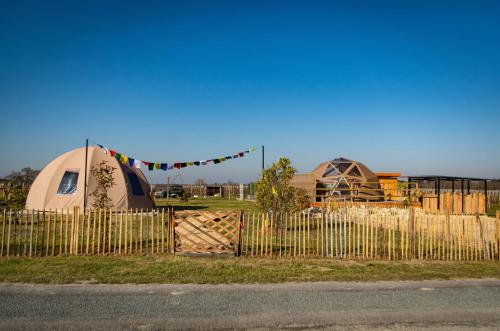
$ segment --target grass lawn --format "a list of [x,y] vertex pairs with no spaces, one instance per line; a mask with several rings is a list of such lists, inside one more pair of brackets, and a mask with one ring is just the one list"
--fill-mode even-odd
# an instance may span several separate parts
[[488,216],[495,217],[496,217],[496,211],[499,210],[500,210],[500,205],[496,204],[498,205],[493,205],[489,208],[487,212]]
[[320,259],[301,260],[281,259],[237,258],[232,257],[220,258],[167,256],[163,257],[95,257],[60,257],[28,259],[24,258],[8,258],[0,259],[0,282],[46,283],[55,284],[78,283],[195,283],[204,284],[233,283],[272,283],[296,281],[364,281],[397,280],[448,279],[463,278],[500,278],[500,262],[394,262],[344,261]]
[[213,197],[207,198],[190,198],[187,202],[183,202],[176,198],[166,199],[155,199],[156,206],[159,207],[168,207],[166,206],[174,207],[175,210],[225,210],[229,209],[240,210],[244,210],[248,212],[258,211],[257,210],[255,202],[249,201],[242,201],[234,199],[229,200],[229,199]]

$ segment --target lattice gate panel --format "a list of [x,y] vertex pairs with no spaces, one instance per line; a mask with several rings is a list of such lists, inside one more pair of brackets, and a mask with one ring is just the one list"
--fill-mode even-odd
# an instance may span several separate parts
[[183,211],[174,213],[175,248],[175,252],[182,253],[207,254],[238,254],[241,235],[241,213],[222,211],[218,212],[202,211]]

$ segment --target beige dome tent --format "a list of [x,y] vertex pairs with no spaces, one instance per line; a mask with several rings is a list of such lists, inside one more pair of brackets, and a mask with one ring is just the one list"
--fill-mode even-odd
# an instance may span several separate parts
[[354,201],[379,201],[383,200],[384,196],[383,192],[380,188],[378,177],[370,169],[360,162],[340,157],[333,160],[322,163],[315,168],[312,172],[316,180],[316,185],[317,195],[321,195],[328,200],[348,199]]
[[[72,150],[60,156],[48,164],[37,177],[32,185],[27,198],[26,208],[39,210],[72,208],[75,206],[84,207],[85,147]],[[154,204],[149,195],[149,185],[143,173],[138,169],[122,164],[98,147],[88,147],[87,168],[87,207],[91,208],[93,200],[90,195],[95,189],[96,183],[90,171],[92,167],[103,161],[117,169],[114,173],[115,185],[110,189],[109,194],[114,208],[120,209],[141,208],[154,208]]]

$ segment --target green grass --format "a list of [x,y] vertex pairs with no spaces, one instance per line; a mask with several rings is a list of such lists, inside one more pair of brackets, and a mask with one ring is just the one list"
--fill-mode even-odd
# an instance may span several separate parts
[[175,210],[228,210],[226,209],[243,210],[250,212],[257,211],[256,204],[250,201],[242,201],[234,199],[229,200],[229,199],[213,197],[206,198],[190,198],[187,202],[183,202],[178,199],[156,199],[155,202],[157,207],[168,207],[166,206],[174,207]]
[[230,283],[274,283],[296,281],[365,281],[443,279],[470,278],[500,278],[500,262],[394,262],[345,261],[318,259],[289,259],[227,258],[187,257],[174,256],[162,257],[95,257],[60,257],[28,259],[24,258],[10,258],[0,259],[0,282],[45,283],[57,284],[78,283],[192,283],[207,284]]
[[487,212],[488,216],[495,217],[496,217],[496,211],[499,210],[500,210],[500,206],[498,203],[497,205],[493,205],[489,208]]

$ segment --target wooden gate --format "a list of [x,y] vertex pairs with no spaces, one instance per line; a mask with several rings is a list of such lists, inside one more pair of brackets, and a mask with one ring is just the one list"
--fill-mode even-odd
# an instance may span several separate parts
[[242,236],[241,234],[242,212],[228,211],[220,211],[216,212],[206,211],[183,211],[174,213],[175,253],[202,254],[229,254],[240,255],[241,240]]

